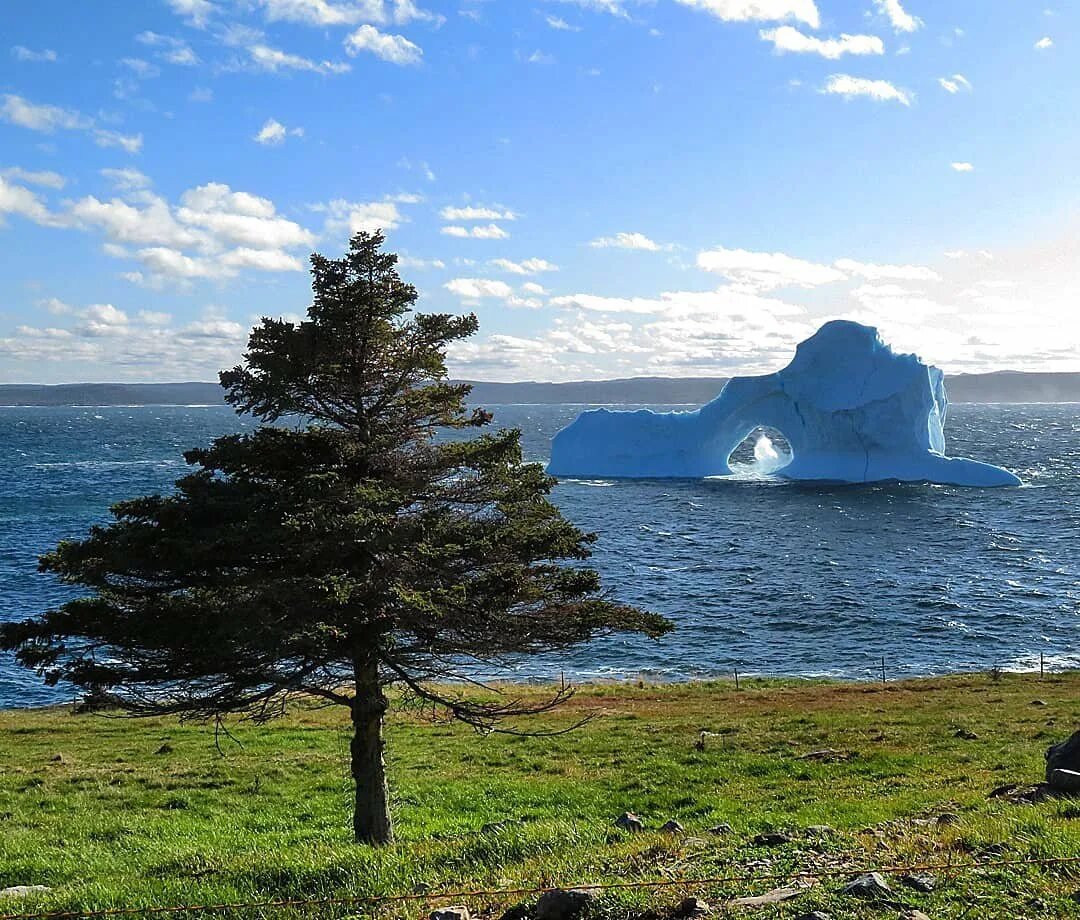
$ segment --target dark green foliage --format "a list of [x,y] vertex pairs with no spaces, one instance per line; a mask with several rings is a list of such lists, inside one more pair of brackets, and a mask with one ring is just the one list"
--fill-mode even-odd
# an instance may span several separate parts
[[[0,627],[0,644],[51,681],[68,680],[137,714],[177,713],[206,719],[237,712],[263,720],[280,712],[292,694],[307,694],[350,707],[356,732],[352,757],[358,790],[356,834],[362,839],[389,840],[379,729],[386,703],[382,687],[400,682],[411,697],[484,729],[501,718],[540,711],[565,698],[565,690],[542,704],[511,699],[479,702],[441,687],[479,661],[489,671],[512,655],[564,648],[614,629],[661,635],[669,622],[603,597],[597,573],[582,565],[593,539],[569,523],[547,499],[553,483],[538,464],[524,464],[517,430],[447,439],[437,433],[488,425],[491,415],[464,407],[469,387],[446,382],[445,347],[476,332],[476,317],[411,314],[418,293],[396,275],[396,256],[381,252],[382,235],[360,233],[340,261],[312,256],[314,300],[305,323],[266,319],[253,330],[244,363],[220,376],[232,405],[269,423],[252,434],[229,436],[185,455],[195,471],[178,481],[175,494],[134,499],[113,507],[114,522],[43,557],[40,567],[91,593],[31,620]],[[361,793],[377,797],[365,805],[383,816],[360,817]]]

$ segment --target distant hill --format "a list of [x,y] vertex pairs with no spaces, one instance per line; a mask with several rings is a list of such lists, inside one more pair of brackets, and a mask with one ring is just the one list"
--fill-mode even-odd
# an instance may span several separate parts
[[[601,404],[702,404],[717,396],[727,378],[683,378],[637,377],[624,379],[559,383],[527,382],[512,383],[469,381],[473,386],[472,401],[491,405],[515,403],[550,404],[554,403]],[[187,382],[152,384],[93,384],[41,385],[0,384],[0,405],[12,406],[196,405],[211,405],[224,403],[221,387],[214,383]],[[960,374],[946,377],[950,401],[980,403],[1003,402],[1080,402],[1080,373],[1034,373],[1004,371],[985,374]]]

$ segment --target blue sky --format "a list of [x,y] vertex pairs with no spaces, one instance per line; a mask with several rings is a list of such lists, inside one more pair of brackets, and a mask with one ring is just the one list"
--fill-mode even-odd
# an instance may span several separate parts
[[450,355],[454,373],[480,379],[574,379],[640,375],[720,375],[776,369],[820,322],[839,315],[877,324],[887,339],[950,370],[1080,370],[1080,130],[1080,73],[1075,64],[1080,13],[1073,3],[951,0],[163,0],[104,4],[11,0],[0,15],[0,380],[10,382],[207,379],[239,357],[249,326],[261,315],[299,316],[310,302],[306,257],[312,250],[340,254],[351,230],[382,227],[427,310],[477,311],[482,333]]

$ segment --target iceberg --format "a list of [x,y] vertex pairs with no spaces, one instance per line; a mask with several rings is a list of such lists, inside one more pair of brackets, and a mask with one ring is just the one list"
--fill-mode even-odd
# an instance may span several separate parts
[[770,375],[732,378],[715,399],[695,411],[677,412],[589,410],[554,436],[548,470],[554,476],[601,478],[697,478],[730,475],[729,456],[753,430],[765,426],[780,430],[792,447],[791,461],[772,474],[786,479],[850,483],[889,481],[927,482],[965,486],[1018,486],[1022,481],[1011,472],[988,463],[946,456],[944,429],[948,405],[943,372],[911,354],[898,354],[883,342],[875,328],[842,319],[824,324],[813,336],[798,345],[794,358],[784,369]]

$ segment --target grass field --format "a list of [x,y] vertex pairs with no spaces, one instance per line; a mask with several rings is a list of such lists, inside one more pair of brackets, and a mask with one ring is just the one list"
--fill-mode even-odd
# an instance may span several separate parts
[[[817,909],[836,917],[901,917],[907,903],[936,918],[1080,917],[1080,866],[1007,865],[955,873],[936,871],[936,891],[924,895],[893,881],[892,905],[864,903],[837,893],[855,868],[906,863],[961,863],[1080,856],[1080,801],[1024,806],[986,797],[997,785],[1041,779],[1045,748],[1080,727],[1080,674],[1048,676],[976,675],[879,685],[752,681],[738,690],[727,684],[585,686],[564,708],[529,725],[558,729],[591,715],[585,727],[557,737],[480,736],[467,729],[397,712],[388,726],[389,766],[399,842],[377,850],[352,844],[345,716],[337,710],[300,709],[270,726],[237,725],[218,753],[209,727],[71,713],[62,709],[0,712],[0,886],[41,884],[54,889],[45,895],[0,901],[0,915],[31,911],[374,895],[642,880],[753,876],[741,882],[611,892],[601,895],[595,910],[612,918],[666,910],[690,893],[710,901],[717,916],[792,917]],[[764,893],[802,874],[819,882],[789,904],[752,909],[722,906],[727,899]],[[372,916],[366,907],[218,911],[211,916]],[[470,909],[495,916],[528,895],[469,897]],[[411,902],[377,908],[377,917],[426,916],[431,904]],[[611,826],[628,809],[645,819],[647,831],[630,835]],[[793,839],[778,846],[753,846],[754,834],[781,831]],[[682,823],[685,833],[660,832],[668,818]],[[803,755],[828,747],[834,756],[808,760]],[[721,822],[732,825],[727,834],[708,833]],[[832,833],[806,831],[827,824]]]

